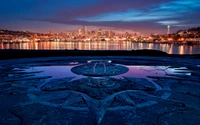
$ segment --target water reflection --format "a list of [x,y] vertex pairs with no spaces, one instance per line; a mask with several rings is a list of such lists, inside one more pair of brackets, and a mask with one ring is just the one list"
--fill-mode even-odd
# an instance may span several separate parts
[[180,46],[179,50],[180,48],[179,52],[180,50],[180,54],[184,54],[184,46]]
[[168,44],[148,43],[137,43],[126,41],[115,41],[117,42],[111,41],[94,41],[78,42],[74,42],[70,41],[72,42],[38,42],[18,43],[0,43],[0,49],[15,49],[42,50],[72,50],[76,49],[81,50],[132,50],[145,49],[149,49],[160,50],[166,52],[170,54],[199,54],[200,52],[200,46],[194,46],[178,45]]
[[[169,67],[170,66],[125,66],[130,70],[126,73],[114,76],[116,78],[121,78],[124,76],[130,77],[143,78],[150,79],[146,76],[167,76],[167,74],[179,74],[186,75],[190,75],[192,74],[187,72],[187,68],[177,68],[177,69]],[[51,80],[52,79],[59,78],[71,77],[75,77],[75,79],[85,78],[86,76],[76,74],[71,71],[72,68],[76,66],[76,65],[74,66],[44,66],[32,67],[28,69],[25,70],[25,72],[29,72],[44,71],[40,73],[35,74],[37,75],[35,76],[52,76]],[[79,63],[77,62],[71,62],[77,64]],[[183,73],[177,73],[181,71]],[[185,74],[184,72],[185,70]]]
[[28,69],[25,69],[25,72],[32,72],[43,71],[43,72],[35,74],[37,76],[52,76],[51,80],[52,79],[62,78],[69,77],[76,77],[76,79],[84,78],[85,77],[80,75],[74,74],[75,73],[71,72],[71,69],[75,66],[35,66],[37,67],[32,67]]

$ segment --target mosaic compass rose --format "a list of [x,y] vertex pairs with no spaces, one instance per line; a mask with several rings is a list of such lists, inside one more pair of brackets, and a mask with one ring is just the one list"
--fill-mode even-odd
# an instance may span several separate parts
[[[199,124],[199,98],[200,93],[199,88],[199,62],[187,59],[180,59],[177,64],[171,63],[178,60],[170,58],[169,62],[163,63],[167,66],[160,66],[151,61],[155,59],[158,59],[157,62],[162,62],[168,60],[168,58],[149,58],[143,57],[140,61],[138,57],[133,59],[122,57],[123,61],[117,61],[118,57],[110,57],[106,59],[113,59],[113,62],[119,62],[130,65],[116,64],[109,60],[95,60],[85,61],[86,57],[80,58],[76,57],[73,61],[81,60],[80,62],[75,64],[70,64],[71,58],[60,61],[36,61],[29,63],[18,63],[11,65],[4,65],[0,67],[1,77],[0,85],[1,99],[3,112],[0,118],[0,123],[15,124],[37,125],[46,124],[61,124],[70,125],[74,124],[89,125],[108,125],[117,124],[124,125],[141,124],[145,125],[164,124]],[[101,59],[101,57],[96,58],[90,57],[87,59]],[[144,63],[144,60],[146,65],[140,65]],[[10,115],[5,115],[4,113],[8,113]]]
[[[87,77],[79,79],[74,79],[74,77],[70,77],[57,79],[53,79],[46,83],[39,86],[39,90],[44,94],[39,94],[29,93],[28,95],[30,102],[21,103],[17,105],[28,105],[37,103],[48,106],[53,107],[78,111],[89,111],[91,118],[95,119],[96,124],[100,124],[105,115],[106,111],[115,111],[126,110],[135,113],[135,109],[149,106],[158,103],[158,102],[166,99],[170,96],[170,92],[157,92],[157,87],[156,83],[152,83],[146,79],[130,77],[123,77],[119,79],[111,76],[122,74],[128,72],[128,68],[122,65],[112,64],[111,61],[99,60],[95,60],[93,61],[89,61],[88,63],[79,65],[72,68],[71,71],[77,74],[87,76]],[[169,90],[168,86],[161,88],[164,89]]]
[[[71,77],[59,79],[54,79],[40,86],[40,90],[45,93],[40,95],[30,94],[27,96],[32,100],[28,103],[20,104],[21,105],[25,105],[29,104],[38,103],[52,107],[74,110],[83,111],[88,111],[95,120],[97,124],[100,124],[104,116],[107,111],[111,111],[126,110],[135,111],[136,108],[140,108],[142,107],[149,106],[158,102],[158,97],[151,94],[156,90],[156,86],[147,80],[145,79],[134,78],[130,77],[126,77],[119,79],[110,76],[122,74],[127,72],[128,68],[122,65],[112,64],[111,61],[99,60],[95,60],[93,61],[89,61],[88,63],[76,66],[70,70],[76,74],[83,75],[88,76],[88,77],[75,80]],[[161,99],[168,98],[163,96]]]

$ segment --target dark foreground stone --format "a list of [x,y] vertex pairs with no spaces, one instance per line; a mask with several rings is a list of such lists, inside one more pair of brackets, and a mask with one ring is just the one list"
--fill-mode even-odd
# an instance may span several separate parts
[[[52,125],[123,125],[200,125],[200,78],[199,74],[200,70],[200,60],[192,58],[150,57],[135,57],[131,56],[127,57],[123,56],[119,57],[115,56],[116,57],[67,57],[55,58],[27,59],[5,60],[0,60],[0,125],[42,125],[40,124]],[[165,76],[147,76],[150,78],[140,78],[132,76],[123,76],[127,71],[128,65],[133,66],[133,65],[164,66],[170,66],[176,71],[190,74],[165,74]],[[43,71],[36,71],[26,72],[25,69],[40,66],[55,66],[55,65],[74,66],[69,70],[80,75],[86,74],[84,77],[78,78],[71,76],[60,78],[51,78],[51,76],[38,76]],[[108,65],[106,60],[113,60]],[[116,75],[123,75],[119,78],[114,77]],[[92,58],[94,63],[88,63]],[[179,67],[186,67],[190,70],[184,69]],[[70,62],[78,62],[73,64]],[[92,73],[96,73],[95,77]],[[136,72],[141,72],[137,70]]]

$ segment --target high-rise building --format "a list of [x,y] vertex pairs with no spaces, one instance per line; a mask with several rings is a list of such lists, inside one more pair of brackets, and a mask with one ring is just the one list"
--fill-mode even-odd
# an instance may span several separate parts
[[88,30],[86,26],[83,27],[83,32],[85,36],[88,34]]
[[94,30],[94,34],[96,37],[98,33],[96,29]]
[[115,36],[115,32],[113,31],[110,32],[111,37],[114,37]]
[[103,34],[101,27],[98,32],[98,36],[102,36]]
[[82,30],[80,29],[78,29],[78,35],[81,36],[82,34]]
[[104,35],[107,37],[111,37],[111,30],[106,30],[108,31],[105,31]]
[[109,30],[108,33],[108,37],[111,37],[111,30]]

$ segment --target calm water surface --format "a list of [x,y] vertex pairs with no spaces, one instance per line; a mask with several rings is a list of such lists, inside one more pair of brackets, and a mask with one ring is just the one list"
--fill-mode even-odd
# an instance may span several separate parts
[[72,50],[76,49],[81,50],[132,50],[145,49],[149,49],[160,50],[168,53],[169,54],[200,54],[200,46],[194,45],[195,46],[179,45],[168,44],[150,43],[135,43],[127,41],[120,41],[116,42],[108,41],[91,41],[93,42],[88,41],[86,42],[37,42],[17,43],[0,43],[0,49],[22,49],[45,50]]
[[[128,72],[120,75],[112,76],[118,78],[122,78],[123,76],[139,78],[143,78],[150,79],[146,76],[167,76],[167,74],[178,74],[187,75],[191,75],[191,73],[185,72],[185,73],[183,72],[188,70],[186,69],[183,71],[184,68],[181,67],[176,69],[175,68],[171,68],[168,66],[136,66],[132,65],[134,66],[125,66],[130,69],[129,70]],[[69,77],[75,77],[75,79],[85,78],[86,76],[74,74],[71,70],[74,66],[40,66],[36,67],[32,67],[24,70],[26,71],[24,72],[31,72],[40,71],[44,71],[35,75],[38,76],[51,76],[53,77],[49,79],[53,79]],[[177,73],[181,71],[183,73]]]

